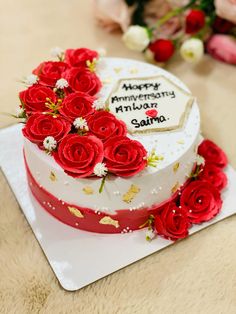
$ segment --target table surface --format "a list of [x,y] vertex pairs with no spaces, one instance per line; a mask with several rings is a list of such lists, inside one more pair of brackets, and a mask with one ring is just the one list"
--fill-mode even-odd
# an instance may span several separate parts
[[[0,313],[172,313],[236,313],[236,258],[235,245],[236,239],[235,216],[210,227],[193,236],[105,278],[75,293],[66,292],[60,287],[18,205],[3,175],[0,174],[0,302],[1,306]],[[123,46],[119,34],[109,34],[95,24],[93,13],[93,6],[91,1],[66,0],[34,1],[27,0],[9,1],[0,0],[0,36],[1,40],[0,59],[1,78],[0,95],[0,112],[14,112],[18,101],[17,92],[23,88],[19,81],[33,69],[40,61],[49,58],[49,52],[52,47],[59,46],[63,48],[74,47],[106,48],[109,56],[125,57],[143,60],[142,55],[128,50]],[[166,68],[186,83],[198,100],[201,112],[203,135],[218,143],[226,152],[232,165],[236,167],[235,133],[236,129],[235,120],[236,113],[235,92],[235,67],[218,62],[205,55],[200,65],[191,66],[181,61],[177,55]],[[0,116],[0,127],[7,126],[13,120]]]

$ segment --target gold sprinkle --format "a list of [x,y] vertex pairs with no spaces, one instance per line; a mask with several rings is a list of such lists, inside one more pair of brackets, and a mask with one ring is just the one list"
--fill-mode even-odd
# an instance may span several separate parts
[[138,73],[138,69],[137,68],[134,68],[130,69],[129,73],[130,71],[130,74],[137,74]]
[[172,187],[171,191],[173,195],[178,189],[179,187],[179,182],[175,182],[177,183]]
[[71,214],[79,218],[84,218],[84,217],[80,210],[76,209],[78,208],[68,206],[68,210],[69,210]]
[[99,222],[101,224],[108,225],[112,225],[116,228],[120,227],[119,226],[119,222],[116,220],[115,220],[108,216],[106,216],[102,218]]
[[137,194],[140,192],[140,188],[137,186],[133,184],[132,184],[129,189],[123,196],[122,200],[127,203],[130,203],[136,195]]
[[180,164],[178,161],[175,165],[174,163],[173,170],[175,174],[178,170],[180,165]]
[[87,195],[90,195],[94,193],[93,189],[89,186],[83,188],[83,192]]
[[182,140],[178,140],[177,143],[180,144],[184,144],[185,143],[183,139]]
[[114,68],[114,71],[118,74],[121,72],[122,68],[123,67],[116,67],[118,68]]
[[103,84],[107,84],[111,83],[112,79],[113,78],[109,77],[107,78],[106,78],[103,80],[102,81]]
[[55,174],[52,170],[50,173],[50,176],[49,177],[52,182],[55,182],[57,179]]

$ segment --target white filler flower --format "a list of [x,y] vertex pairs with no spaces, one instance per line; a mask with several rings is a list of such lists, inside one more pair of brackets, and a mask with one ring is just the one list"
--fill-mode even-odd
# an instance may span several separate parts
[[31,86],[36,83],[37,83],[38,79],[39,79],[37,75],[31,74],[27,76],[24,82],[26,84],[30,86]]
[[203,165],[205,164],[205,160],[202,156],[198,155],[196,157],[196,162],[198,166]]
[[56,88],[59,89],[63,89],[68,87],[69,85],[67,80],[63,78],[62,78],[58,80],[57,81],[55,85]]
[[73,125],[74,125],[76,129],[80,129],[88,131],[88,128],[87,121],[81,117],[79,117],[75,119],[73,123]]
[[108,169],[104,163],[97,163],[95,166],[93,171],[95,175],[101,177],[106,176],[106,175],[108,171]]
[[57,56],[58,58],[62,57],[63,53],[64,55],[64,50],[62,48],[58,47],[55,47],[51,49],[50,52],[51,56],[56,58]]
[[156,236],[153,230],[148,228],[148,230],[146,232],[146,240],[149,241],[150,241]]
[[57,145],[57,141],[53,138],[55,137],[49,136],[48,136],[44,139],[43,144],[43,145],[45,149],[46,150],[50,152],[56,149]]
[[191,39],[186,40],[182,45],[180,49],[180,53],[183,59],[188,62],[191,63],[196,63],[200,61],[204,53],[204,49],[203,42],[199,39],[195,38],[191,38]]
[[104,48],[98,48],[97,50],[99,57],[105,57],[107,53],[106,49]]
[[104,109],[104,102],[100,99],[98,99],[94,101],[92,106],[95,110],[99,110]]
[[21,118],[23,117],[24,113],[24,109],[21,107],[17,107],[16,110],[16,117]]
[[134,26],[130,26],[123,36],[122,39],[127,47],[132,50],[139,51],[143,51],[148,45],[150,41],[148,30],[144,27],[142,27],[138,25],[132,25]]

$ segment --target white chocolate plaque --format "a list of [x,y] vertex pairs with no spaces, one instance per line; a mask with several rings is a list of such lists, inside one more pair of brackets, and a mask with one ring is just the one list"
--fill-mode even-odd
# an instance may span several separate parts
[[155,77],[131,78],[119,80],[108,98],[107,102],[110,112],[114,114],[117,118],[122,120],[125,122],[130,133],[154,131],[163,131],[181,128],[187,115],[189,108],[193,102],[193,96],[181,89],[169,80],[163,76],[157,76]]

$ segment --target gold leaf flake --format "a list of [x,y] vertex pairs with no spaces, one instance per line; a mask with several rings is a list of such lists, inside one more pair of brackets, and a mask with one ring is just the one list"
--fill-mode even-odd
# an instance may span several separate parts
[[172,187],[171,191],[173,195],[178,189],[179,187],[179,182],[175,182],[177,183]]
[[79,218],[84,218],[84,217],[80,210],[76,209],[78,208],[68,206],[68,210],[69,210],[71,214]]
[[116,228],[120,227],[119,226],[119,222],[116,220],[115,220],[108,216],[106,216],[102,218],[99,222],[101,224],[108,225],[112,225]]
[[52,171],[50,173],[49,179],[50,177],[50,180],[54,182],[55,181],[57,180],[55,173]]
[[134,68],[130,69],[129,73],[130,71],[130,74],[137,74],[138,73],[138,69],[137,68]]
[[116,67],[115,66],[114,71],[118,74],[121,72],[122,68],[123,67]]
[[185,143],[183,139],[181,139],[176,142],[179,144],[184,144]]
[[91,188],[93,187],[87,186],[83,188],[83,192],[87,195],[90,195],[94,193],[93,189]]
[[173,169],[174,173],[176,173],[178,171],[180,164],[179,162],[178,162],[174,164]]
[[123,196],[122,200],[127,203],[130,203],[136,195],[137,194],[140,192],[140,188],[137,186],[133,184],[132,184],[129,189]]

